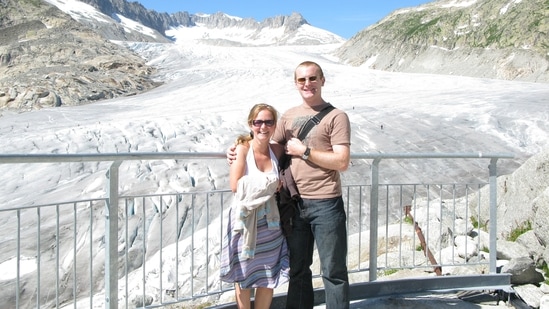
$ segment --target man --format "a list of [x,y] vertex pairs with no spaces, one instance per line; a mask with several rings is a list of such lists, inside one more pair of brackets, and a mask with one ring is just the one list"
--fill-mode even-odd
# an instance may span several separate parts
[[292,156],[291,170],[302,200],[298,204],[298,211],[292,221],[292,232],[287,238],[290,254],[290,281],[288,291],[286,308],[313,308],[314,302],[311,265],[313,261],[313,244],[315,240],[321,264],[322,275],[325,291],[327,308],[349,308],[349,286],[346,262],[347,256],[347,242],[346,219],[342,197],[340,173],[348,168],[350,157],[350,125],[348,117],[343,111],[336,109],[327,114],[310,132],[302,142],[296,138],[301,127],[306,121],[328,105],[322,96],[321,90],[325,83],[325,77],[321,68],[317,63],[307,61],[298,65],[294,74],[295,85],[302,98],[301,104],[286,111],[281,118],[272,140],[285,146],[286,153]]
[[[347,243],[346,216],[342,196],[340,173],[348,168],[350,157],[350,124],[347,114],[337,109],[332,110],[312,129],[303,141],[296,138],[302,125],[324,108],[329,105],[322,97],[321,90],[325,83],[325,77],[320,66],[316,62],[307,61],[298,65],[294,73],[294,82],[302,98],[302,103],[286,111],[280,119],[272,139],[274,143],[281,145],[280,150],[291,156],[291,170],[301,197],[292,221],[292,232],[287,237],[290,254],[290,280],[288,289],[286,309],[302,309],[313,308],[314,300],[311,265],[313,261],[314,241],[319,255],[326,298],[326,307],[332,309],[349,307],[349,286],[346,262],[347,256]],[[230,149],[228,155],[230,161],[232,155]]]

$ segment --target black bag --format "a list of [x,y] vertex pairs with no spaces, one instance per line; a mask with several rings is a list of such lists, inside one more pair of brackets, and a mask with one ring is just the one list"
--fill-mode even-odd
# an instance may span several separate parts
[[[292,219],[296,212],[298,203],[300,198],[299,192],[292,175],[290,167],[291,163],[291,155],[283,154],[279,161],[279,177],[282,182],[282,186],[276,195],[277,204],[279,209],[282,231],[285,236],[290,236],[292,229]],[[329,105],[316,115],[307,121],[301,128],[298,135],[298,139],[303,140],[311,129],[320,122],[322,118],[332,110],[335,108],[331,105]]]
[[289,236],[292,229],[292,219],[297,208],[297,203],[299,199],[299,193],[291,172],[290,166],[291,156],[284,154],[279,162],[279,178],[282,182],[282,185],[280,189],[276,194],[276,199],[279,211],[282,231],[285,236]]

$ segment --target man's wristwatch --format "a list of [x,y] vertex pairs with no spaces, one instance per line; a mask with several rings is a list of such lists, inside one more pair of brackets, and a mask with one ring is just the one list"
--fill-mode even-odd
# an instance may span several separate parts
[[304,160],[308,160],[310,153],[311,150],[308,146],[302,156],[303,161]]

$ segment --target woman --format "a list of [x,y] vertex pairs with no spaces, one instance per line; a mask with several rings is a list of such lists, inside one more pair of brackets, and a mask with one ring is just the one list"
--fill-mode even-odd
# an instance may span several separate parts
[[248,117],[248,124],[251,130],[250,135],[242,135],[237,139],[236,154],[236,159],[230,166],[230,188],[235,193],[233,205],[230,210],[226,236],[225,236],[221,262],[221,279],[226,282],[235,283],[236,300],[239,308],[251,308],[251,289],[256,288],[254,305],[254,309],[269,308],[272,301],[273,289],[289,281],[289,259],[286,241],[280,226],[280,218],[275,198],[275,194],[279,187],[278,172],[278,161],[270,146],[270,140],[275,130],[278,116],[276,111],[272,106],[265,104],[256,104],[251,110]]

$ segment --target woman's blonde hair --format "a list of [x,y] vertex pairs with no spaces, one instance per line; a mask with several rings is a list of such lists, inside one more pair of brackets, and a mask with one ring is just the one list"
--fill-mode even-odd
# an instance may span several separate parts
[[[272,106],[268,104],[262,103],[258,103],[252,107],[249,113],[247,123],[251,127],[253,122],[259,113],[264,110],[268,110],[272,115],[275,123],[275,127],[278,120],[278,113],[276,109]],[[251,130],[249,134],[243,134],[237,137],[236,144],[248,144],[253,138],[253,133]]]

